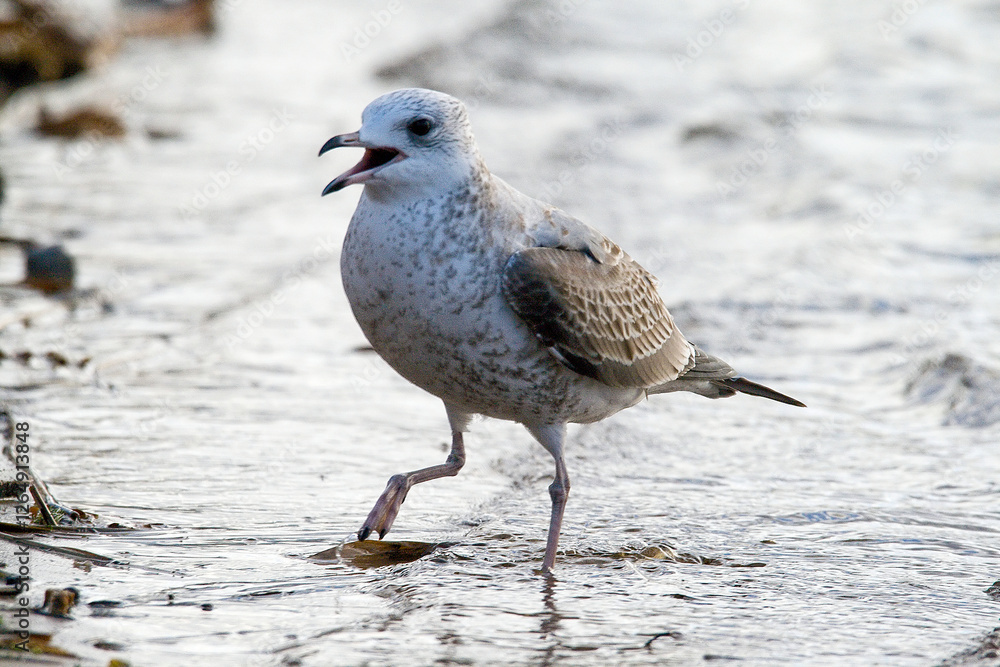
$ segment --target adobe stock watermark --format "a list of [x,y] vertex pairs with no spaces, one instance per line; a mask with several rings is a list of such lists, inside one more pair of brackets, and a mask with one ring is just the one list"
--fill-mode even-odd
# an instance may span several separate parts
[[[17,525],[24,528],[31,522],[30,508],[31,500],[27,488],[32,482],[30,470],[30,426],[28,422],[16,422],[10,435],[9,454],[16,467],[15,480],[20,484],[21,491],[16,500],[15,508]],[[15,584],[17,598],[17,609],[13,614],[13,620],[16,625],[17,635],[21,642],[14,644],[14,648],[29,652],[28,642],[30,638],[30,617],[28,593],[31,579],[30,554],[26,545],[18,543],[18,551],[14,553],[11,562],[6,564],[12,572],[17,565]]]
[[244,0],[216,0],[215,5],[215,10],[219,13],[224,15],[231,12],[243,4]]
[[739,331],[738,338],[734,343],[736,348],[749,349],[754,341],[766,337],[768,331],[775,328],[781,318],[795,303],[800,294],[795,286],[787,286],[779,291],[773,302],[769,303],[759,316],[751,320],[747,326]]
[[943,154],[949,151],[957,140],[958,134],[949,127],[940,130],[935,134],[930,147],[911,156],[903,165],[899,176],[891,181],[888,185],[873,196],[870,202],[857,212],[856,222],[843,225],[847,238],[853,241],[858,237],[868,233],[872,227],[923,175],[929,167],[938,161]]
[[[129,437],[138,440],[148,440],[161,429],[165,419],[180,412],[180,407],[173,398],[161,396],[147,403],[145,395],[139,400],[130,389],[119,382],[110,383],[96,378],[95,385],[109,392],[116,403],[126,406],[125,410],[133,413],[137,409],[150,411],[139,418],[130,420],[127,427]],[[133,377],[140,370],[135,362],[126,362],[125,366]]]
[[494,94],[499,83],[497,79],[493,77],[487,72],[477,76],[476,85],[470,95],[465,101],[466,110],[472,111],[479,107],[483,100],[491,98]]
[[362,53],[391,23],[396,16],[404,9],[400,0],[389,0],[382,9],[374,10],[370,12],[371,19],[360,25],[355,27],[350,42],[344,41],[340,42],[340,51],[346,62],[350,63]]
[[[752,178],[760,173],[772,155],[781,145],[778,139],[770,138],[756,148],[747,150],[746,157],[731,169],[727,181],[719,180],[716,185],[719,195],[724,198],[734,194]],[[804,123],[810,120],[818,109],[824,106],[832,96],[825,83],[810,87],[810,93],[805,102],[798,106],[795,110],[780,127],[782,134],[780,139],[786,141],[792,139]]]
[[147,439],[151,436],[159,431],[163,420],[171,415],[177,414],[180,408],[172,399],[162,397],[157,399],[150,405],[144,407],[150,408],[154,411],[152,415],[134,421],[129,427],[129,432],[131,436],[139,439]]
[[[146,67],[142,79],[126,93],[116,98],[111,104],[111,108],[115,115],[124,120],[131,115],[133,106],[145,100],[151,92],[159,87],[170,74],[160,65]],[[73,143],[63,159],[55,163],[54,169],[57,176],[61,179],[84,163],[94,154],[98,144],[106,141],[105,137],[95,132],[88,132],[81,139]]]
[[[126,383],[127,379],[134,378],[144,370],[139,361],[133,358],[103,364],[99,372],[94,374],[92,381],[94,387],[106,392],[112,406],[125,406],[125,410],[135,417],[123,423],[116,431],[128,433],[127,437],[137,440],[149,440],[151,436],[159,431],[166,418],[179,413],[181,406],[177,404],[174,398],[162,395],[152,399],[144,392],[137,394]],[[113,372],[113,379],[108,378]],[[195,327],[188,327],[189,331]]]
[[689,37],[686,42],[686,47],[683,53],[678,52],[674,54],[674,62],[680,72],[700,58],[707,49],[711,48],[724,33],[728,26],[732,25],[736,20],[738,13],[746,10],[750,4],[750,0],[734,0],[732,8],[728,7],[722,10],[715,16],[702,22],[704,29]]
[[[130,283],[130,276],[116,269],[102,288],[88,288],[75,302],[73,308],[77,314],[87,308],[92,307],[100,311],[107,312],[116,294],[122,291]],[[81,337],[80,325],[77,318],[73,318],[63,328],[49,331],[44,339],[46,347],[52,352],[56,352],[68,358],[71,343],[78,342]]]
[[893,10],[887,19],[879,20],[876,25],[877,28],[884,39],[888,40],[891,35],[899,31],[921,8],[926,2],[926,0],[905,0],[893,4]]
[[350,383],[352,388],[357,391],[368,387],[383,374],[384,367],[376,363],[370,356],[365,360],[362,368],[360,374],[353,374],[350,379]]
[[586,168],[598,158],[604,155],[609,151],[611,145],[622,135],[622,124],[620,118],[616,117],[612,121],[601,128],[595,137],[582,148],[576,151],[569,160],[570,167],[560,171],[556,178],[542,186],[540,199],[550,201],[561,194],[566,186],[572,184]]
[[[915,352],[922,348],[935,339],[952,315],[943,307],[939,307],[932,315],[920,321],[912,334],[903,338],[903,350],[901,354],[894,354],[891,361],[898,365],[914,364],[915,360]],[[1000,271],[1000,261],[993,260],[980,266],[974,276],[949,290],[946,296],[948,303],[957,307],[965,305],[988,284],[994,281]]]
[[162,65],[158,64],[154,66],[147,66],[144,71],[145,76],[125,94],[118,97],[111,105],[113,110],[124,119],[128,118],[132,111],[133,106],[144,101],[152,91],[156,90],[169,76],[169,72]]
[[555,24],[563,22],[577,12],[580,7],[588,1],[586,0],[560,0],[556,8],[547,10],[546,17],[550,24]]
[[688,260],[688,252],[682,248],[675,246],[656,246],[652,248],[646,248],[633,256],[642,266],[655,275],[664,271],[668,271]]
[[272,115],[266,125],[254,133],[248,135],[237,150],[242,159],[228,161],[222,168],[209,174],[209,181],[195,191],[188,201],[178,207],[182,217],[186,222],[196,217],[233,182],[234,177],[238,176],[247,165],[255,160],[260,153],[275,140],[276,136],[286,129],[296,117],[285,108],[273,110]]
[[332,236],[319,238],[311,253],[282,275],[277,286],[265,297],[254,303],[250,313],[240,319],[233,332],[225,338],[227,348],[231,350],[250,338],[258,328],[273,316],[277,309],[286,299],[289,292],[301,285],[305,278],[314,273],[328,262],[338,256],[339,249]]

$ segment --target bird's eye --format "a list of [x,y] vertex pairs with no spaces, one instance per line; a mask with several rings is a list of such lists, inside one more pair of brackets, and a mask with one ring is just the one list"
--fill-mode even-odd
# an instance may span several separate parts
[[432,124],[430,120],[421,118],[411,122],[406,128],[413,134],[419,136],[423,136],[429,133],[432,128]]

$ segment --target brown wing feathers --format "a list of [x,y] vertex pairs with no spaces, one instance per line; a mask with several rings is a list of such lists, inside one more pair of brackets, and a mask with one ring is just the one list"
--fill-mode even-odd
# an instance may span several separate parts
[[530,248],[514,254],[508,261],[504,273],[503,291],[512,308],[545,343],[573,370],[616,387],[650,387],[674,380],[693,364],[692,348],[677,331],[668,311],[656,291],[653,277],[627,256],[614,263],[598,263],[588,253],[557,248]]

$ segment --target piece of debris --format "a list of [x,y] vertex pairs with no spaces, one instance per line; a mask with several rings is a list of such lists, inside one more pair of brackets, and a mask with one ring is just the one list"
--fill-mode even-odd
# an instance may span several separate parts
[[74,139],[84,137],[91,138],[95,137],[116,139],[124,137],[128,131],[125,124],[115,115],[109,111],[95,107],[82,107],[58,116],[54,115],[43,106],[39,112],[39,117],[35,130],[42,135]]
[[75,263],[72,257],[59,245],[45,247],[37,247],[28,249],[25,254],[26,268],[26,276],[23,282],[25,286],[38,289],[47,294],[52,294],[73,288],[75,273]]
[[996,601],[1000,601],[1000,580],[999,580],[983,591],[991,598]]
[[0,22],[0,103],[18,88],[42,81],[52,81],[69,78],[87,69],[107,55],[107,51],[114,48],[113,41],[104,36],[85,37],[72,32],[73,19],[61,13],[54,2],[23,0],[8,0],[14,9],[14,17]]
[[19,245],[25,257],[26,268],[24,280],[16,285],[38,289],[47,294],[52,294],[72,289],[75,276],[75,263],[72,257],[59,245],[44,246],[32,240],[7,237],[0,237],[0,244]]
[[45,354],[45,357],[52,367],[61,367],[66,366],[70,363],[63,354],[55,351],[50,351]]
[[0,637],[0,649],[23,651],[25,647],[28,654],[76,658],[76,655],[51,644],[52,635],[32,632],[26,640],[21,640],[17,634]]
[[27,490],[27,483],[14,480],[4,480],[0,482],[0,499],[14,498],[18,497]]
[[706,123],[694,124],[687,127],[683,130],[681,137],[682,142],[687,143],[698,140],[709,139],[724,142],[731,142],[739,137],[739,132],[731,127],[721,123],[708,122]]
[[57,525],[57,524],[51,512],[35,484],[30,484],[29,488],[31,495],[35,502],[35,506],[38,510],[38,513],[41,517],[45,526],[53,527]]
[[182,136],[180,132],[174,129],[156,128],[146,128],[146,134],[149,139],[154,141],[169,140],[179,139]]
[[64,589],[46,589],[43,604],[40,608],[35,609],[36,612],[45,615],[62,618],[70,618],[69,613],[72,608],[76,605],[79,597],[79,593],[77,589],[73,587],[68,587]]
[[213,35],[217,28],[213,6],[213,0],[190,0],[179,5],[175,4],[165,7],[159,2],[157,9],[147,9],[135,12],[126,19],[122,32],[125,37],[174,37],[193,34]]
[[347,543],[309,556],[310,559],[321,561],[342,560],[360,568],[368,568],[412,562],[433,552],[439,548],[452,546],[446,543],[433,543],[410,541],[366,540]]

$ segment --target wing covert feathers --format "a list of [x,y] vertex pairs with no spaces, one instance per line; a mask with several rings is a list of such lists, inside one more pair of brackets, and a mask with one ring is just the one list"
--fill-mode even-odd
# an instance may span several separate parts
[[511,307],[554,354],[573,370],[615,387],[652,387],[675,379],[694,365],[694,350],[677,329],[656,289],[655,278],[623,252],[607,263],[597,262],[590,251],[535,247],[516,252],[506,263],[502,290]]

